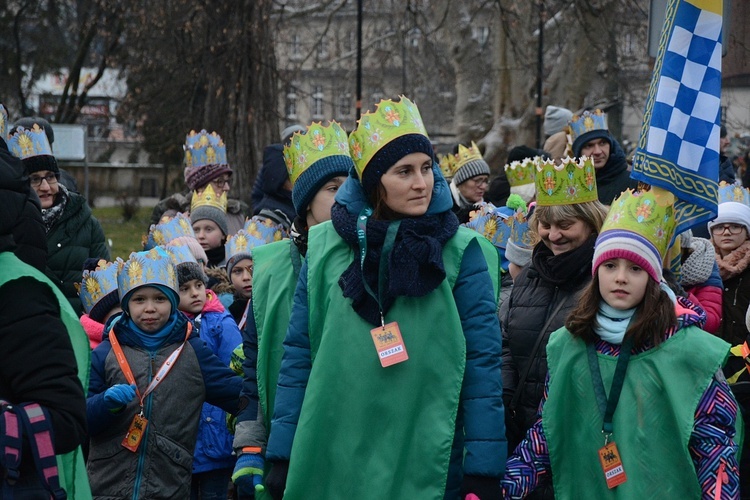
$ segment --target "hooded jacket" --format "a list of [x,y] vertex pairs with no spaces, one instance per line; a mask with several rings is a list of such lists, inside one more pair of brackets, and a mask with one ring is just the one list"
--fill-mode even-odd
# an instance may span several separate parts
[[[285,214],[289,221],[294,221],[296,214],[292,200],[292,191],[282,188],[289,177],[283,155],[283,144],[273,144],[266,147],[263,154],[263,164],[257,178],[253,190],[253,215],[257,215],[263,210],[279,210]],[[262,197],[257,201],[258,192],[262,192]]]

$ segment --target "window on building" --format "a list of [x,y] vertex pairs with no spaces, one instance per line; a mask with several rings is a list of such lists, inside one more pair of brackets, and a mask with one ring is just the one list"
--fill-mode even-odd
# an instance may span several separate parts
[[480,46],[484,46],[487,42],[489,35],[489,27],[485,26],[472,26],[472,37],[477,41]]
[[342,117],[346,117],[350,116],[352,111],[352,107],[351,102],[352,98],[350,93],[343,93],[339,95],[338,102],[338,116]]
[[357,35],[356,31],[349,31],[347,35],[347,45],[346,49],[349,53],[350,52],[356,51],[357,47]]
[[297,102],[298,98],[295,87],[289,87],[286,96],[286,108],[285,113],[287,119],[297,119]]
[[419,45],[421,37],[421,30],[418,28],[413,28],[407,32],[407,45],[415,48],[420,46]]
[[323,104],[323,100],[324,96],[323,91],[323,87],[320,85],[313,86],[312,99],[312,114],[314,118],[320,118],[324,115]]
[[297,58],[301,56],[301,45],[300,36],[297,34],[292,34],[291,39],[290,56],[293,58]]
[[634,52],[634,38],[632,33],[626,33],[623,46],[624,55],[631,56]]
[[326,59],[328,56],[328,42],[324,34],[320,39],[317,45],[317,55],[318,59]]

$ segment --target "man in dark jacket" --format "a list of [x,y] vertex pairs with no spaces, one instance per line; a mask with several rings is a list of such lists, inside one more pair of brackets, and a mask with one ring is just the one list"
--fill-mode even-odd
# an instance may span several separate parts
[[724,181],[730,184],[736,183],[736,176],[734,166],[731,159],[726,155],[727,151],[726,150],[730,143],[730,141],[726,127],[722,124],[720,131],[720,153],[719,160],[720,164],[719,173],[719,181]]
[[572,130],[573,140],[572,148],[574,157],[587,156],[593,159],[596,172],[596,179],[599,201],[608,206],[624,190],[637,187],[637,182],[631,179],[624,151],[608,130],[606,114],[597,109],[593,112],[586,111],[580,116],[574,115],[569,124]]
[[[74,451],[84,439],[86,434],[85,399],[69,332],[62,316],[65,307],[65,321],[75,324],[77,319],[67,303],[56,291],[54,285],[36,270],[20,261],[12,254],[16,247],[13,236],[24,216],[31,192],[28,182],[23,175],[23,165],[8,153],[6,143],[0,139],[0,398],[15,406],[14,412],[19,413],[21,404],[34,403],[39,404],[51,427],[55,454]],[[37,498],[46,493],[42,482],[36,472],[28,434],[24,435],[20,477],[11,490],[19,498]],[[64,484],[69,495],[75,496],[76,484]],[[5,478],[6,471],[0,469],[0,477]],[[81,494],[89,487],[81,485]],[[60,478],[64,476],[64,470],[60,470]],[[7,437],[0,434],[0,441]],[[86,335],[79,331],[83,339]]]

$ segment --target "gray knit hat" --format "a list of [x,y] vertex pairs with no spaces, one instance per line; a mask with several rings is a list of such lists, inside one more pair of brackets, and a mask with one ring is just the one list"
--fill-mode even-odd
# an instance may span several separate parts
[[544,132],[547,137],[563,130],[567,126],[568,122],[572,117],[572,112],[565,108],[550,105],[546,108],[543,126]]
[[466,147],[459,144],[456,156],[455,172],[453,178],[453,183],[457,186],[474,177],[482,175],[490,175],[490,170],[489,166],[483,158],[477,145],[472,140],[471,147]]

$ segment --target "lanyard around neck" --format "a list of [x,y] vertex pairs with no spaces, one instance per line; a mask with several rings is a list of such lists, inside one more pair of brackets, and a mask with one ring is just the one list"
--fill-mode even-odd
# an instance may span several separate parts
[[381,325],[385,325],[382,303],[383,290],[385,289],[388,277],[388,259],[394,245],[396,237],[401,221],[397,220],[391,222],[388,227],[380,256],[378,272],[378,293],[376,295],[369,285],[365,276],[364,267],[365,260],[367,253],[367,245],[366,230],[367,222],[372,213],[372,209],[365,207],[360,213],[357,220],[357,232],[360,254],[360,265],[362,272],[362,279],[365,289],[372,298],[377,302],[381,319]]
[[181,345],[174,351],[170,355],[164,362],[142,395],[141,395],[131,368],[117,339],[113,328],[110,332],[109,337],[119,365],[128,383],[136,386],[136,394],[139,399],[141,408],[143,408],[143,404],[145,399],[163,380],[172,368],[182,351],[192,331],[192,324],[188,321],[185,339]]
[[622,343],[609,394],[609,398],[607,398],[605,391],[595,346],[593,342],[587,345],[589,366],[593,381],[595,395],[600,411],[603,416],[603,422],[602,431],[605,436],[605,445],[613,431],[613,424],[612,419],[620,397],[633,345],[633,341],[632,337],[628,337]]

